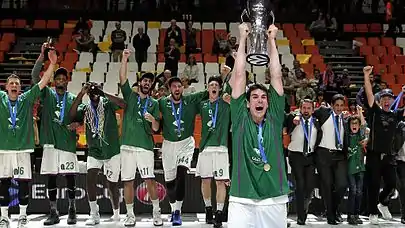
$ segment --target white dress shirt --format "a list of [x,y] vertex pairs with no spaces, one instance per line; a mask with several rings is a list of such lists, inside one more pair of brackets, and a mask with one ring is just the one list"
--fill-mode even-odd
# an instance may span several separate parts
[[[323,134],[322,139],[319,145],[319,147],[328,148],[326,149],[335,150],[342,150],[338,148],[336,148],[335,142],[335,138],[336,132],[334,126],[334,120],[336,115],[333,111],[332,113],[327,120],[321,127]],[[341,143],[343,144],[344,135],[343,114],[340,114],[339,119],[340,131],[340,135]]]
[[[305,136],[301,120],[299,123],[294,129],[291,134],[291,140],[288,146],[288,150],[290,151],[299,152],[303,152]],[[312,128],[312,132],[310,132],[311,130],[311,121],[314,121],[313,120],[312,116],[307,120],[309,121],[308,125],[309,125],[308,133],[308,137],[310,137],[309,148],[308,153],[310,153],[314,152],[314,147],[316,142],[317,134],[317,130],[313,124]],[[304,119],[304,123],[305,125],[305,121]]]

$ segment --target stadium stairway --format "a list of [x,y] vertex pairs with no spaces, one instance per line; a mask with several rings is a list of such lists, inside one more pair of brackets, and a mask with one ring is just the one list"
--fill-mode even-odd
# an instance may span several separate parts
[[354,98],[357,92],[363,85],[363,68],[365,64],[365,60],[364,57],[357,55],[352,48],[352,41],[320,41],[316,42],[320,49],[320,53],[324,58],[325,64],[331,64],[333,70],[335,74],[342,74],[343,70],[346,69],[348,70],[350,77],[350,81],[352,85],[356,85],[350,87],[349,90],[350,91],[349,98]]

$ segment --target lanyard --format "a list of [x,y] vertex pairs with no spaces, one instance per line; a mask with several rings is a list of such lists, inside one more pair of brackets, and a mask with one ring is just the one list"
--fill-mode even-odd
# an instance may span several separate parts
[[[64,115],[65,111],[65,107],[66,103],[67,92],[65,92],[63,96],[62,105],[60,108],[60,110],[59,123],[63,123]],[[60,102],[60,98],[59,95],[55,92],[57,91],[54,91],[55,97],[56,95],[57,105],[59,105],[61,101]]]
[[311,118],[310,125],[309,133],[304,123],[303,117],[301,115],[301,124],[304,134],[304,135],[307,140],[309,146],[310,144],[310,143],[312,135],[313,119],[314,118]]
[[258,139],[259,149],[261,155],[262,161],[266,164],[268,164],[267,158],[265,153],[263,143],[264,145],[263,132],[263,122],[265,121],[262,121],[259,125],[258,135]]
[[16,126],[17,112],[19,99],[18,97],[14,106],[14,108],[11,104],[11,102],[9,98],[8,101],[8,106],[10,114],[10,116],[12,124],[12,129],[15,130]]
[[[336,121],[335,117],[334,112],[330,115],[332,115],[334,126],[336,136],[338,140],[338,144],[341,145],[342,145],[341,137],[339,127],[337,122]],[[340,116],[340,114],[338,118],[342,118]]]
[[177,124],[177,132],[179,136],[181,133],[181,124],[182,108],[182,100],[180,100],[179,108],[179,112],[178,116],[175,108],[174,103],[172,100],[171,103],[173,115]]
[[211,127],[214,128],[216,127],[217,116],[218,112],[218,108],[219,98],[215,101],[215,108],[214,115],[212,115],[211,103],[212,102],[208,101],[209,109],[210,114],[212,123]]
[[99,130],[99,117],[96,109],[92,103],[89,105],[91,106],[91,110],[93,114],[95,123],[95,127],[96,131],[95,133],[98,134]]
[[[143,115],[147,112],[147,108],[149,101],[149,97],[147,97],[143,108],[142,107],[141,116],[145,116]],[[138,96],[138,100],[137,104],[138,102],[138,107],[141,108],[141,100],[140,96]]]
[[395,109],[392,111],[396,111],[398,108],[400,101],[401,97],[402,99],[403,93],[404,92],[400,92],[392,104],[391,103],[390,110],[393,108]]

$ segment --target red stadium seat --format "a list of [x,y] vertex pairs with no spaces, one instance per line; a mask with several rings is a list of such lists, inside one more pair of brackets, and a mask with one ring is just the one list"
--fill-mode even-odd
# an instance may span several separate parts
[[344,32],[354,32],[355,29],[353,24],[344,24]]
[[402,54],[401,50],[402,49],[397,46],[388,46],[387,49],[387,53],[393,55],[400,55]]
[[33,25],[33,29],[46,29],[46,21],[44,20],[35,20]]
[[14,23],[12,19],[5,19],[1,21],[0,24],[0,28],[12,28],[14,27]]
[[381,74],[379,75],[386,73],[387,73],[387,68],[385,64],[379,64],[375,65],[373,69],[375,74]]
[[388,64],[388,69],[389,73],[391,73],[397,75],[401,74],[403,73],[402,66],[399,64],[390,64],[389,66]]
[[324,60],[322,56],[320,55],[312,55],[310,61],[310,63],[317,65],[320,63],[324,63]]
[[365,56],[372,55],[373,53],[372,47],[364,45],[360,47],[360,55]]
[[405,55],[396,55],[396,58],[395,59],[397,63],[401,64],[405,63]]
[[405,74],[400,74],[396,76],[396,83],[398,84],[405,85]]
[[10,43],[4,41],[0,41],[0,52],[8,52],[10,48]]
[[395,57],[392,55],[385,55],[380,58],[381,59],[381,63],[386,64],[395,64]]
[[382,32],[382,28],[381,24],[377,23],[374,23],[370,25],[370,32],[380,33]]
[[214,55],[206,53],[205,55],[204,53],[203,59],[204,63],[210,62],[215,63],[219,62],[218,61],[218,56],[216,55]]
[[311,45],[309,46],[305,46],[306,54],[314,54],[319,55],[319,50],[317,46],[315,45]]
[[214,34],[213,30],[202,30],[202,53],[211,53],[212,51],[214,40]]
[[305,24],[299,23],[297,24],[295,24],[295,30],[302,32],[300,31],[306,31],[306,27]]
[[367,45],[370,46],[379,46],[380,44],[380,38],[376,37],[369,37],[368,40]]
[[358,24],[354,25],[356,26],[356,31],[359,32],[364,33],[368,32],[368,25],[366,24]]
[[27,24],[27,21],[24,19],[17,19],[15,22],[15,27],[18,28],[23,29],[21,28],[26,28]]
[[382,46],[374,46],[373,49],[373,53],[378,56],[380,57],[387,54],[387,52],[386,47]]
[[378,64],[380,64],[380,60],[378,56],[374,55],[368,55],[367,57],[366,55],[366,60],[368,65],[370,65],[374,66]]
[[393,38],[387,37],[382,37],[381,40],[381,45],[382,45],[387,47],[392,46],[394,45],[394,41]]
[[367,45],[367,39],[363,37],[357,37],[353,39],[355,40],[362,43],[363,45]]
[[47,25],[47,29],[59,29],[60,27],[59,21],[57,20],[48,20]]
[[388,73],[383,74],[381,75],[381,79],[387,83],[388,84],[395,84],[396,82],[394,74]]
[[2,42],[3,41],[10,43],[14,43],[16,38],[14,33],[4,33],[2,38]]

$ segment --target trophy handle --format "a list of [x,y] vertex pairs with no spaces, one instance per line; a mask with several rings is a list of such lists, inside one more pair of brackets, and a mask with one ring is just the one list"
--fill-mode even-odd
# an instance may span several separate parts
[[270,15],[272,18],[272,23],[270,24],[274,24],[275,22],[275,17],[273,11],[270,11]]
[[241,14],[240,19],[241,19],[241,23],[242,23],[246,22],[243,20],[244,15],[245,16],[249,17],[248,13],[246,9],[244,9]]

